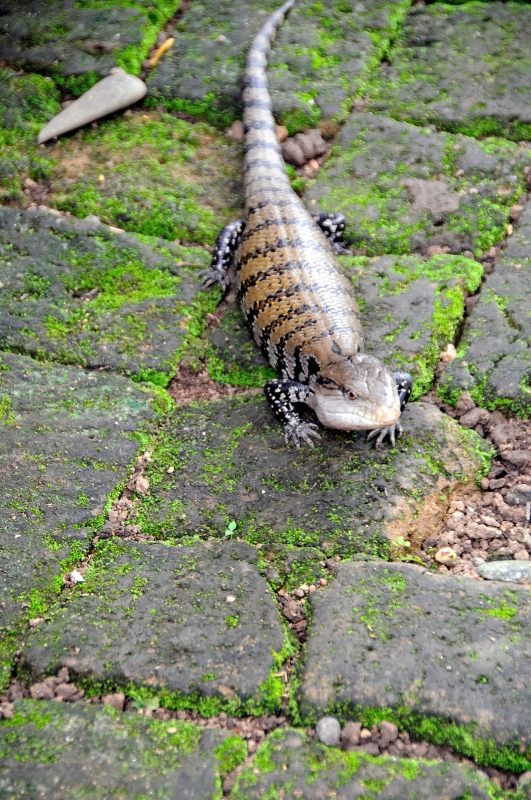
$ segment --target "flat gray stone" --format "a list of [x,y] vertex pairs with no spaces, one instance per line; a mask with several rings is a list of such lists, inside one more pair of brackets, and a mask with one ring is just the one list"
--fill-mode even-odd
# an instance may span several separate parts
[[[202,250],[163,243],[150,247],[127,235],[113,233],[105,226],[91,219],[79,221],[55,215],[0,208],[0,258],[3,287],[0,291],[0,347],[26,353],[33,356],[91,368],[106,367],[166,386],[174,375],[179,353],[190,335],[188,325],[194,302],[206,301],[205,309],[194,307],[194,314],[206,316],[208,304],[214,305],[219,294],[201,295],[200,268],[206,266],[208,255]],[[184,262],[197,263],[199,268],[181,266]]]
[[274,732],[260,748],[253,764],[242,771],[235,786],[234,795],[239,800],[257,800],[264,797],[282,797],[286,800],[295,800],[302,797],[306,800],[318,800],[329,797],[345,800],[353,798],[370,798],[374,800],[459,800],[466,796],[474,800],[487,800],[492,797],[490,783],[473,771],[456,763],[439,763],[372,757],[360,752],[347,752],[328,748],[314,740],[310,740],[298,731],[288,729]]
[[134,74],[138,74],[154,38],[154,29],[159,31],[177,9],[178,0],[166,2],[129,1],[101,0],[96,3],[80,3],[75,0],[2,0],[2,13],[0,25],[0,60],[30,72],[40,72],[52,77],[62,89],[78,97],[100,79],[108,75],[111,68],[119,66]]
[[485,563],[480,565],[476,568],[481,577],[487,580],[496,580],[508,582],[517,582],[522,580],[531,578],[531,565],[528,561],[513,560],[509,561],[501,561]]
[[[310,0],[300,0],[290,12],[278,33],[269,58],[268,77],[276,118],[287,125],[291,133],[316,125],[320,118],[344,119],[352,105],[352,100],[365,85],[372,69],[382,56],[409,6],[408,0],[378,0],[350,5],[317,4]],[[220,126],[228,126],[242,111],[241,99],[245,58],[253,38],[270,14],[280,6],[278,2],[254,0],[237,0],[226,5],[213,0],[205,0],[200,5],[187,7],[177,25],[176,42],[147,79],[150,97],[172,110],[200,114]]]
[[[285,444],[283,431],[264,398],[237,398],[181,408],[162,425],[146,473],[150,486],[150,496],[137,499],[136,510],[129,522],[140,525],[143,532],[172,542],[196,534],[224,539],[228,521],[237,522],[234,535],[262,548],[261,557],[275,566],[282,582],[293,588],[326,576],[320,561],[330,556],[386,555],[389,535],[407,519],[414,528],[413,514],[418,512],[418,525],[422,525],[424,506],[432,526],[437,523],[439,494],[462,477],[466,480],[476,477],[482,443],[476,433],[463,433],[463,429],[434,406],[420,403],[410,405],[404,415],[405,434],[394,449],[387,445],[377,452],[362,432],[349,433],[320,428],[321,439],[312,450],[304,448],[299,451]],[[405,497],[417,498],[409,504]]]
[[[483,272],[481,263],[461,256],[440,255],[425,259],[415,256],[386,255],[378,259],[363,257],[340,257],[342,267],[351,280],[354,292],[359,302],[366,350],[380,358],[392,368],[409,371],[414,377],[413,399],[418,399],[430,390],[440,355],[456,337],[464,315],[466,295],[479,289]],[[212,356],[206,360],[212,379],[234,385],[259,386],[276,375],[252,339],[236,300],[222,318],[221,324],[211,332]]]
[[441,395],[454,403],[463,391],[471,392],[476,402],[489,408],[500,407],[511,413],[527,413],[531,407],[531,317],[529,313],[529,300],[531,289],[531,205],[527,204],[513,235],[509,240],[502,259],[496,264],[493,273],[489,275],[482,288],[479,300],[466,324],[459,349],[460,355],[443,373],[438,390]]
[[432,3],[412,9],[389,55],[387,63],[383,63],[369,90],[370,108],[416,124],[434,123],[439,127],[476,136],[494,135],[507,137],[516,141],[529,139],[531,130],[531,59],[528,45],[531,34],[531,9],[527,3],[484,2],[455,6],[439,3]]
[[64,109],[48,123],[40,132],[38,138],[38,144],[42,143],[127,107],[141,100],[147,94],[147,88],[143,81],[119,68],[115,68],[111,74],[101,80],[70,105]]
[[27,619],[41,617],[61,589],[63,576],[73,564],[78,564],[89,547],[94,525],[101,524],[108,495],[127,475],[127,469],[140,446],[134,435],[154,419],[153,396],[121,377],[40,363],[24,356],[2,353],[0,359],[0,580],[1,593],[0,618],[2,649],[0,684],[10,677],[11,667],[9,657],[17,647],[19,629],[25,619],[23,633],[28,632]]
[[527,689],[531,676],[531,603],[528,587],[512,586],[510,595],[505,586],[435,574],[412,564],[365,564],[353,562],[339,566],[337,580],[323,591],[311,595],[312,628],[308,639],[299,697],[302,714],[317,716],[338,707],[346,717],[358,707],[391,708],[400,717],[402,707],[427,716],[447,719],[458,724],[478,724],[477,736],[494,739],[499,744],[512,742],[515,736],[528,746],[531,741],[531,698]]
[[274,666],[273,652],[282,650],[284,638],[276,603],[256,565],[257,550],[241,542],[176,547],[111,540],[99,542],[84,582],[66,595],[48,623],[27,639],[23,657],[25,669],[35,677],[67,666],[72,674],[123,687],[130,682],[184,695],[215,697],[224,700],[265,702],[270,698],[272,710],[279,711],[283,688],[279,678],[280,696],[268,698],[266,683]]
[[330,157],[304,196],[307,207],[313,213],[324,211],[342,212],[347,218],[346,238],[360,251],[372,256],[387,253],[429,253],[428,247],[438,247],[455,255],[469,249],[478,256],[505,237],[510,208],[525,190],[526,168],[531,169],[531,151],[508,142],[479,141],[460,135],[455,136],[369,113],[354,112],[340,131]]
[[217,728],[206,730],[179,720],[163,722],[132,713],[120,713],[108,706],[72,705],[24,700],[15,703],[16,718],[12,722],[3,720],[0,730],[0,791],[6,797],[15,798],[44,796],[52,800],[81,797],[92,800],[117,796],[140,800],[163,797],[168,800],[216,800],[219,796],[220,764],[216,754],[228,735]]

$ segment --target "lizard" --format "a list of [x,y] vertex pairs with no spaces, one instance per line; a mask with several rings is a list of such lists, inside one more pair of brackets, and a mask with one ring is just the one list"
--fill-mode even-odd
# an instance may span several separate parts
[[269,362],[284,377],[268,381],[263,389],[267,400],[284,427],[286,443],[300,448],[301,441],[312,447],[320,436],[317,424],[302,420],[297,407],[302,404],[309,407],[323,426],[342,430],[369,430],[378,448],[388,434],[392,445],[402,432],[400,417],[411,394],[414,380],[407,372],[392,372],[381,360],[363,351],[364,341],[359,309],[349,281],[342,271],[337,255],[346,252],[341,240],[347,222],[341,214],[325,213],[311,215],[291,187],[279,145],[266,76],[268,53],[278,27],[296,0],[287,0],[266,22],[253,41],[247,57],[243,93],[244,152],[244,185],[247,219],[231,222],[222,229],[215,242],[210,266],[202,279],[206,287],[218,282],[226,292],[230,282],[228,271],[234,259],[237,268],[239,301],[248,327]]

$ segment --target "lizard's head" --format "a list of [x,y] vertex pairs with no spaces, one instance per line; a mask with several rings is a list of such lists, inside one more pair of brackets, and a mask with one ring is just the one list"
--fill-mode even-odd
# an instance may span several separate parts
[[386,366],[378,359],[366,353],[359,353],[348,357],[342,357],[323,368],[312,382],[313,395],[312,404],[319,421],[326,427],[343,430],[372,429],[384,428],[396,422],[401,414],[398,393],[395,378]]

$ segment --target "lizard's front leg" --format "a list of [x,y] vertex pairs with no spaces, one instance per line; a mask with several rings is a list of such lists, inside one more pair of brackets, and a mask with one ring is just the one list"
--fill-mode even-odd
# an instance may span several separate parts
[[334,213],[324,212],[314,216],[314,220],[331,244],[337,254],[352,255],[351,251],[346,248],[343,240],[343,236],[346,226],[346,219],[341,213]]
[[228,271],[232,260],[239,246],[245,226],[245,220],[237,220],[230,223],[223,228],[217,236],[212,255],[211,263],[209,269],[204,272],[202,282],[204,286],[210,286],[216,283],[220,284],[224,292],[227,290],[229,282],[228,275]]
[[311,437],[320,438],[316,424],[303,422],[293,406],[298,403],[310,405],[311,390],[304,384],[289,380],[275,379],[266,383],[264,389],[265,396],[273,410],[284,426],[286,444],[294,443],[299,450],[301,441],[305,441],[312,449],[314,445]]
[[[397,385],[401,414],[404,410],[406,405],[410,398],[413,387],[413,378],[409,373],[403,372],[395,372],[394,375]],[[367,438],[369,440],[377,436],[375,444],[377,448],[381,445],[387,434],[394,447],[396,439],[402,435],[403,429],[399,419],[397,422],[390,426],[381,429],[377,429],[370,432]]]

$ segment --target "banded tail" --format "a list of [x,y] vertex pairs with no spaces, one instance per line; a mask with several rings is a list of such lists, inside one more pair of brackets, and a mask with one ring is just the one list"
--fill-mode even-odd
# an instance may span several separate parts
[[272,193],[291,189],[277,137],[266,73],[268,52],[277,30],[287,12],[294,4],[295,0],[289,0],[270,17],[254,40],[248,55],[245,74],[243,95],[244,109],[243,117],[245,137],[244,184],[247,207],[251,206],[251,198],[266,191]]

